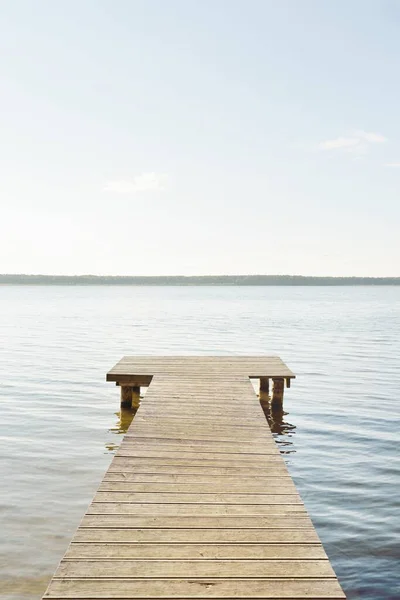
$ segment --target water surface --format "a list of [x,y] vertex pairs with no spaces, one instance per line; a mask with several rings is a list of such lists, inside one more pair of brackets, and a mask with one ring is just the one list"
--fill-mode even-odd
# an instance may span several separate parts
[[126,423],[120,423],[118,389],[105,381],[105,373],[123,354],[248,354],[271,353],[280,355],[298,376],[291,389],[286,392],[284,424],[272,424],[279,445],[341,583],[350,599],[389,600],[399,599],[399,467],[398,448],[400,385],[400,287],[391,287],[57,287],[4,287],[0,287],[0,451],[1,460],[0,599],[39,600],[98,486],[120,440]]

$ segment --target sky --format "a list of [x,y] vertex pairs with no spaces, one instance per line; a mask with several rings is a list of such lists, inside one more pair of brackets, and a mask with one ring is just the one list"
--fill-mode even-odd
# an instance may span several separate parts
[[0,0],[0,273],[150,275],[265,274],[400,276],[400,0]]

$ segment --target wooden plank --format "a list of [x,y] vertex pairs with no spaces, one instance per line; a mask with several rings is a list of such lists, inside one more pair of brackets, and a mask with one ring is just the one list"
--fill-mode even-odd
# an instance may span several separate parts
[[161,451],[175,451],[184,452],[188,451],[193,452],[221,452],[237,454],[262,454],[279,453],[279,449],[273,440],[260,444],[256,444],[249,442],[220,442],[216,440],[212,442],[200,440],[195,441],[187,440],[173,439],[169,438],[165,439],[161,438],[156,440],[141,437],[139,441],[134,437],[125,438],[119,449],[133,450],[137,449],[142,451],[156,448]]
[[228,465],[210,466],[193,462],[190,464],[174,461],[168,464],[160,461],[137,461],[133,458],[119,457],[116,455],[109,469],[109,472],[120,472],[121,470],[138,474],[143,473],[148,473],[159,474],[163,473],[188,474],[198,475],[205,474],[211,476],[237,475],[239,477],[244,476],[255,476],[287,474],[287,470],[284,464],[272,464],[268,467],[255,468],[247,466]]
[[169,467],[171,471],[178,467],[185,467],[195,469],[200,469],[205,472],[207,468],[214,469],[218,468],[223,469],[242,469],[242,474],[244,473],[243,469],[250,469],[251,474],[256,474],[260,471],[269,468],[273,470],[280,465],[279,461],[272,460],[276,457],[272,456],[270,461],[257,461],[257,463],[250,463],[245,460],[233,460],[214,459],[214,460],[182,458],[148,457],[123,456],[118,456],[118,461],[116,461],[115,466],[127,465],[133,467],[136,472],[142,472],[138,469],[146,468],[150,473],[152,468],[158,466]]
[[[154,437],[174,437],[182,439],[190,439],[195,438],[201,440],[211,441],[213,439],[223,441],[235,441],[235,439],[239,442],[244,441],[246,442],[252,439],[256,442],[262,442],[267,438],[259,432],[243,432],[239,430],[216,430],[210,431],[203,429],[199,431],[194,428],[190,430],[182,428],[175,428],[168,431],[163,430],[159,427],[149,427],[144,430],[136,432],[143,436],[148,435]],[[135,435],[136,431],[134,430],[128,430],[131,432],[126,436],[130,437]]]
[[[150,528],[143,527],[139,528],[132,528],[126,527],[125,529],[98,527],[80,527],[76,533],[73,541],[90,543],[95,542],[103,544],[117,544],[132,543],[141,545],[146,543],[159,544],[169,543],[210,544],[243,543],[266,544],[304,544],[308,547],[316,545],[319,549],[323,549],[316,532],[308,520],[308,526],[298,527],[299,521],[295,520],[296,529],[267,527],[240,527],[225,528],[221,527],[211,528],[164,528],[160,527]],[[276,526],[277,517],[275,517],[275,523],[269,523]],[[104,527],[105,522],[103,517],[101,523]]]
[[[267,515],[256,516],[226,515],[198,515],[196,510],[196,515],[145,515],[141,513],[136,515],[114,514],[92,514],[88,511],[81,521],[80,527],[96,527],[124,529],[131,528],[189,529],[258,529],[262,528],[271,529],[295,529],[312,528],[312,523],[305,510],[300,507],[300,511],[296,508],[277,506],[271,507]],[[93,505],[89,509],[90,512]]]
[[280,462],[281,458],[280,454],[275,452],[266,452],[262,454],[228,453],[222,451],[218,452],[204,452],[200,451],[194,452],[180,450],[178,451],[163,449],[157,450],[156,446],[153,450],[129,450],[126,445],[122,445],[117,455],[121,457],[130,455],[136,459],[143,458],[147,460],[151,459],[176,460],[194,461],[197,462],[201,461],[204,464],[210,463],[218,465],[219,461],[229,462],[231,461],[235,464],[241,464],[248,463],[256,466],[265,465],[271,462]]
[[139,452],[152,451],[156,449],[160,452],[192,452],[223,453],[228,454],[247,455],[280,454],[277,445],[272,441],[265,442],[257,445],[249,442],[242,442],[232,443],[215,440],[211,443],[206,440],[191,444],[188,440],[180,441],[178,437],[175,442],[171,437],[164,443],[162,439],[158,444],[151,441],[142,440],[139,444],[134,438],[130,437],[122,442],[120,446],[121,449]]
[[260,434],[268,438],[264,425],[260,420],[254,425],[244,423],[240,424],[227,423],[221,424],[208,421],[205,422],[200,419],[193,419],[191,423],[169,419],[166,417],[162,419],[162,423],[153,423],[149,426],[148,421],[138,419],[133,421],[132,426],[132,433],[144,430],[148,431],[167,430],[171,433],[181,431],[185,433],[189,431],[196,432],[203,426],[207,428],[207,433],[217,434],[227,432],[233,435],[240,433],[247,436],[247,439],[251,439],[248,436]]
[[[181,502],[173,504],[137,503],[119,501],[115,503],[109,502],[100,502],[94,501],[88,509],[87,515],[95,514],[112,515],[155,515],[174,516],[238,516],[267,515],[271,513],[271,507],[276,506],[281,507],[285,505],[277,496],[270,496],[274,500],[267,504],[207,504],[193,503],[189,504]],[[292,500],[290,496],[286,496],[287,499],[286,506],[302,507],[301,501]]]
[[[210,482],[202,483],[153,482],[137,483],[122,480],[113,482],[103,480],[99,488],[99,492],[124,492],[137,493],[139,492],[156,494],[169,492],[181,497],[181,494],[201,494],[205,495],[224,494],[240,495],[247,494],[257,494],[261,495],[266,492],[265,482],[262,481],[258,486],[239,482],[235,484],[229,483],[224,485],[219,482],[210,485]],[[276,483],[268,485],[267,492],[275,495],[291,493],[296,493],[296,489],[293,482],[290,478],[286,478],[286,483],[275,479]]]
[[138,455],[133,452],[129,455],[129,451],[122,447],[120,455],[119,451],[114,459],[116,464],[138,465],[138,467],[145,464],[150,465],[154,464],[190,466],[196,465],[205,469],[210,468],[249,468],[254,471],[266,468],[274,469],[282,466],[281,456],[274,453],[267,455],[261,455],[252,460],[252,455],[242,454],[237,455],[233,454],[215,453],[191,453],[179,452],[173,453],[160,451],[147,454],[142,452],[143,456]]
[[272,441],[267,441],[259,443],[255,442],[251,444],[247,441],[242,441],[238,440],[236,444],[230,440],[213,440],[205,438],[192,440],[189,438],[159,438],[159,442],[155,443],[152,438],[142,438],[142,443],[137,443],[134,436],[128,436],[120,445],[120,450],[140,452],[151,451],[157,450],[159,453],[170,452],[188,452],[197,453],[201,452],[221,454],[252,455],[267,455],[276,454],[280,457],[279,447]]
[[213,485],[213,490],[218,491],[218,486],[224,487],[229,486],[233,488],[244,485],[249,492],[251,488],[264,491],[267,483],[269,489],[271,485],[294,485],[288,473],[279,471],[278,473],[263,473],[254,477],[241,477],[226,475],[211,475],[207,472],[203,474],[190,474],[168,473],[155,474],[151,473],[146,474],[126,471],[121,472],[108,470],[103,479],[103,484],[109,482],[117,482],[122,481],[126,483],[161,483],[192,484],[196,485],[201,484]]
[[220,493],[200,493],[182,492],[178,495],[173,492],[131,492],[127,491],[121,492],[114,491],[108,492],[97,492],[93,500],[94,503],[116,503],[120,504],[153,503],[166,505],[171,504],[212,504],[228,506],[232,504],[254,505],[258,506],[262,505],[279,504],[302,504],[299,494],[291,490],[286,494],[273,494],[267,489],[265,494],[242,494]]
[[130,579],[53,579],[44,598],[72,598],[76,600],[87,599],[142,599],[146,598],[157,599],[165,599],[178,598],[182,600],[195,598],[199,599],[214,598],[247,598],[251,599],[258,598],[273,600],[303,600],[312,598],[317,600],[344,600],[345,597],[336,579],[325,579],[289,578],[269,580],[264,578],[250,579],[233,578],[229,579],[215,579],[208,577],[196,580],[191,578],[185,579],[150,579],[146,580]]
[[257,543],[249,544],[237,543],[233,544],[175,543],[158,544],[132,543],[75,543],[70,545],[64,558],[76,560],[81,559],[142,559],[178,559],[182,560],[191,559],[283,559],[327,559],[325,552],[320,544],[275,544]]
[[247,435],[243,436],[236,432],[232,433],[229,435],[219,435],[208,433],[206,429],[188,432],[189,431],[180,431],[177,433],[173,433],[169,431],[163,431],[159,429],[156,431],[152,431],[149,427],[144,431],[140,432],[137,436],[130,428],[124,438],[124,440],[128,441],[137,437],[152,439],[156,438],[161,439],[175,439],[183,441],[192,440],[192,441],[201,442],[243,442],[248,443],[251,439],[256,444],[270,443],[270,439],[263,435],[251,436]]
[[[201,426],[210,424],[214,426],[219,425],[223,427],[227,427],[226,418],[216,416],[211,413],[205,416],[195,415],[165,415],[165,412],[164,415],[160,415],[164,425],[169,425],[173,426],[177,424],[183,424],[189,428],[194,425],[197,429]],[[257,418],[249,418],[241,417],[237,418],[229,417],[229,427],[234,428],[238,427],[245,428],[252,428],[263,429],[260,426],[260,419],[258,415]],[[154,415],[147,415],[143,417],[141,411],[136,418],[135,425],[138,428],[142,424],[148,421]]]
[[130,357],[126,356],[107,374],[107,381],[115,381],[116,376],[130,377],[129,375],[137,376],[154,375],[170,375],[176,374],[181,377],[184,373],[186,379],[190,373],[192,381],[196,375],[201,376],[206,373],[209,378],[212,374],[218,377],[232,375],[236,376],[243,375],[253,378],[268,377],[274,377],[295,378],[294,373],[283,363],[279,357],[206,357],[172,357],[168,359],[161,357]]
[[200,414],[207,416],[209,410],[218,416],[225,417],[238,416],[236,417],[254,416],[248,410],[249,406],[255,414],[259,414],[261,409],[257,398],[250,398],[246,395],[245,399],[241,394],[228,398],[224,395],[219,396],[215,390],[211,395],[203,395],[196,393],[193,398],[189,397],[185,394],[184,404],[181,398],[174,400],[165,396],[162,402],[158,401],[149,392],[141,399],[142,405],[142,414],[159,414],[168,412],[169,415],[179,414],[194,415]]
[[74,560],[62,561],[56,573],[54,578],[76,578],[87,577],[100,579],[113,577],[123,578],[127,577],[140,579],[151,578],[200,578],[209,577],[223,579],[230,577],[236,577],[239,571],[242,577],[258,578],[256,577],[273,578],[286,577],[289,571],[292,578],[334,578],[335,574],[328,560],[305,560],[293,559],[289,560],[279,559],[260,560],[256,559],[247,560],[243,559],[215,559],[209,561],[189,559],[183,560],[134,560]]

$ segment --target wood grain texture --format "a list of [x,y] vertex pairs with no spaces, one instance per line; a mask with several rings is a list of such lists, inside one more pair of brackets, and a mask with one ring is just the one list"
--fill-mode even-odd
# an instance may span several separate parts
[[238,543],[232,544],[176,543],[154,544],[135,543],[137,544],[121,543],[114,544],[106,543],[75,543],[70,544],[64,559],[152,559],[165,559],[165,557],[182,560],[191,559],[302,559],[327,559],[323,548],[318,544],[268,544],[264,543],[242,544]]
[[273,483],[269,484],[267,490],[264,481],[257,485],[257,482],[234,482],[222,483],[218,481],[214,483],[207,482],[203,483],[191,482],[184,483],[172,482],[151,482],[137,483],[124,480],[112,481],[103,480],[102,484],[100,485],[99,492],[114,492],[149,493],[156,494],[169,492],[181,497],[182,494],[202,494],[207,496],[218,494],[229,494],[233,495],[254,494],[261,495],[266,493],[275,495],[280,494],[296,493],[296,489],[291,479],[287,478],[283,481],[279,478]]
[[[221,529],[257,529],[261,528],[280,529],[299,529],[312,527],[311,521],[303,508],[291,507],[283,507],[278,505],[270,508],[267,515],[214,515],[200,515],[196,514],[188,515],[182,514],[176,515],[138,515],[87,513],[82,520],[80,527],[115,528],[157,528],[164,529],[175,528],[206,529],[210,528]],[[92,510],[92,504],[88,510]]]
[[288,576],[289,569],[292,578],[314,577],[319,578],[334,578],[335,576],[328,560],[304,560],[294,559],[290,560],[278,559],[253,559],[249,560],[241,559],[219,559],[215,557],[210,560],[196,560],[192,559],[174,560],[170,558],[162,560],[139,560],[135,559],[127,560],[101,560],[95,559],[63,560],[55,574],[55,578],[123,578],[127,577],[139,579],[150,578],[172,578],[183,579],[187,577],[194,578],[200,578],[209,577],[221,579],[237,577],[238,572],[243,577],[249,577],[253,578],[266,577],[274,578]]
[[149,579],[145,580],[131,579],[60,579],[54,578],[43,598],[66,598],[78,600],[85,599],[165,599],[177,598],[181,600],[214,598],[218,599],[229,598],[246,598],[250,599],[259,598],[271,600],[302,600],[306,599],[325,600],[345,600],[345,596],[336,579],[320,579],[290,578],[268,579],[263,578],[251,579],[240,579],[236,578],[218,579],[209,577],[201,579]]
[[295,376],[278,357],[124,357],[106,376],[127,390],[142,385],[150,385],[128,430],[43,598],[85,600],[114,599],[251,599],[290,600],[321,599],[341,600],[345,598],[316,532],[276,445],[249,378],[259,378],[268,402],[268,379],[289,383]]
[[118,529],[118,524],[114,527],[80,527],[74,537],[73,543],[83,542],[120,545],[126,543],[143,545],[147,543],[158,544],[187,543],[191,545],[198,544],[239,544],[243,543],[266,544],[278,544],[285,543],[294,546],[305,543],[307,547],[316,545],[323,550],[316,532],[309,521],[308,526],[293,528],[259,527],[240,527],[224,528],[221,522],[219,528],[183,528],[170,528],[152,527],[143,528],[127,527],[123,529]]

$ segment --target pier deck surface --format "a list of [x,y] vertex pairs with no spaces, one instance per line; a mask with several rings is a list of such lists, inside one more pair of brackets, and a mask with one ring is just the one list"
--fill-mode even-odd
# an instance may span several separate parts
[[278,358],[258,357],[192,357],[188,358],[126,357],[107,376],[107,380],[136,384],[141,377],[151,377],[151,384],[131,425],[43,598],[62,599],[206,599],[244,598],[287,599],[345,599],[343,592],[273,438],[249,377],[294,378],[293,374]]

